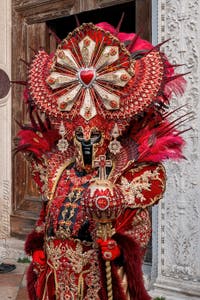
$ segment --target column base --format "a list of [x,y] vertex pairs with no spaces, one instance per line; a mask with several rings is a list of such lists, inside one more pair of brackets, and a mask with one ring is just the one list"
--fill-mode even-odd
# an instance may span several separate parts
[[0,263],[3,261],[16,261],[20,258],[22,258],[26,257],[24,250],[24,241],[14,238],[10,237],[5,239],[0,239]]
[[177,279],[167,279],[163,278],[161,281],[161,279],[157,279],[149,293],[154,298],[159,297],[163,297],[167,300],[200,300],[200,286],[199,282],[195,282],[189,281],[191,282],[185,282],[181,280]]

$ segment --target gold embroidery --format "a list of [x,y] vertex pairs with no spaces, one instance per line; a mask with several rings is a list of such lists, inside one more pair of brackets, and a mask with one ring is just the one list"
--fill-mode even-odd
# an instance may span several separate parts
[[77,203],[81,198],[81,193],[82,189],[80,188],[76,189],[75,189],[70,193],[69,194],[67,198],[67,202],[65,203],[63,203],[62,209],[63,209],[61,213],[62,219],[57,223],[59,224],[58,228],[55,233],[56,233],[56,236],[62,239],[69,238],[70,238],[71,234],[71,229],[72,221],[78,207],[78,203]]
[[67,257],[70,261],[72,264],[72,268],[76,274],[80,274],[83,270],[83,267],[89,262],[91,257],[94,253],[94,250],[92,249],[86,252],[83,252],[83,248],[81,244],[79,243],[77,243],[75,250],[69,247],[66,249],[66,253]]
[[68,166],[75,160],[73,159],[71,159],[67,161],[61,166],[59,168],[57,171],[54,181],[54,183],[52,189],[49,193],[49,197],[50,201],[51,202],[54,196],[56,189],[56,188],[61,177],[64,171],[67,167]]
[[86,270],[80,273],[82,274],[79,275],[78,284],[78,300],[83,300],[84,292],[84,281],[83,274],[85,274],[89,272],[89,270]]
[[[147,206],[151,205],[161,198],[165,188],[165,178],[161,178],[160,173],[161,172],[165,173],[164,167],[160,164],[161,165],[158,165],[156,169],[152,170],[147,170],[138,176],[136,176],[133,180],[129,182],[127,178],[122,176],[121,179],[121,186],[124,193],[127,205],[127,206],[134,207],[140,207],[144,208]],[[143,194],[144,191],[151,191],[151,187],[153,183],[153,181],[159,181],[161,190],[159,194],[155,195],[151,200],[150,198],[148,204],[142,203],[147,200],[145,196]],[[146,165],[143,165],[133,169],[129,171],[133,174],[141,170]],[[135,203],[136,198],[140,200],[139,204]]]
[[[92,299],[100,300],[98,294],[100,287],[100,272],[98,262],[98,254],[97,249],[93,248],[89,248],[86,251],[84,244],[78,240],[71,240],[70,245],[65,241],[57,243],[58,240],[51,239],[47,239],[46,246],[47,255],[48,261],[48,265],[54,270],[55,278],[57,278],[56,283],[56,291],[57,299],[70,299],[72,291],[73,293],[74,299],[81,300],[94,300]],[[62,278],[62,280],[59,280],[59,277]]]
[[147,208],[145,209],[138,209],[138,210],[131,223],[131,228],[125,233],[133,237],[135,241],[137,241],[139,245],[143,248],[146,248],[150,238],[151,234],[151,222]]
[[140,199],[141,202],[145,201],[146,199],[143,195],[143,193],[142,193],[144,190],[149,191],[151,190],[151,180],[158,180],[162,182],[160,179],[158,170],[154,170],[153,172],[151,171],[146,171],[138,177],[135,178],[130,182],[124,177],[121,178],[121,184],[122,186],[125,190],[128,196],[128,198],[136,197]]

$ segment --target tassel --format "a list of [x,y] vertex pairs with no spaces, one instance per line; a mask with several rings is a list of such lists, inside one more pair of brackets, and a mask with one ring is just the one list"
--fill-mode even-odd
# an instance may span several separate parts
[[65,138],[66,131],[65,128],[63,121],[62,121],[60,125],[59,132],[60,136],[61,134],[61,138],[58,142],[57,146],[59,150],[59,151],[64,152],[67,150],[68,146],[68,142]]
[[112,131],[112,135],[111,135],[114,139],[112,142],[111,140],[108,147],[110,151],[110,152],[114,154],[115,155],[119,153],[122,147],[119,141],[117,141],[117,139],[119,136],[120,135],[119,130],[117,123],[115,123],[115,125]]

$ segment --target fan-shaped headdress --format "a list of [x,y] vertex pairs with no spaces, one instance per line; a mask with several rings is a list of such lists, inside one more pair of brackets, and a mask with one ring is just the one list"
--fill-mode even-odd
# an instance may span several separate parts
[[140,59],[135,59],[131,53],[120,40],[109,32],[90,23],[81,26],[68,35],[59,45],[53,57],[42,50],[37,54],[31,65],[28,82],[31,96],[39,109],[54,118],[62,120],[72,120],[78,116],[82,116],[87,122],[97,115],[100,115],[107,120],[127,120],[142,112],[156,102],[161,104],[166,102],[166,95],[164,95],[166,80],[167,67],[165,58],[158,48],[153,48],[149,51]]

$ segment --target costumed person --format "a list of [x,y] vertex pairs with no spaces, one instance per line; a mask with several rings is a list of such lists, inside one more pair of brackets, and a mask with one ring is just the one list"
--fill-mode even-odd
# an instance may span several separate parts
[[31,126],[22,125],[18,135],[20,139],[17,151],[26,153],[31,163],[33,177],[39,187],[43,199],[43,208],[34,230],[29,235],[26,241],[25,250],[32,258],[28,273],[28,288],[30,300],[51,300],[55,299],[104,300],[147,300],[151,298],[145,290],[142,271],[142,259],[151,234],[151,225],[148,208],[157,203],[162,196],[165,189],[166,176],[162,161],[166,159],[181,159],[184,142],[175,126],[180,124],[181,119],[169,122],[167,118],[170,113],[166,112],[172,92],[182,93],[185,80],[174,72],[174,68],[168,61],[158,46],[154,47],[148,42],[143,40],[136,34],[121,33],[106,22],[95,25],[88,23],[76,28],[59,44],[55,53],[50,56],[42,49],[35,56],[29,69],[26,93],[30,114]]

